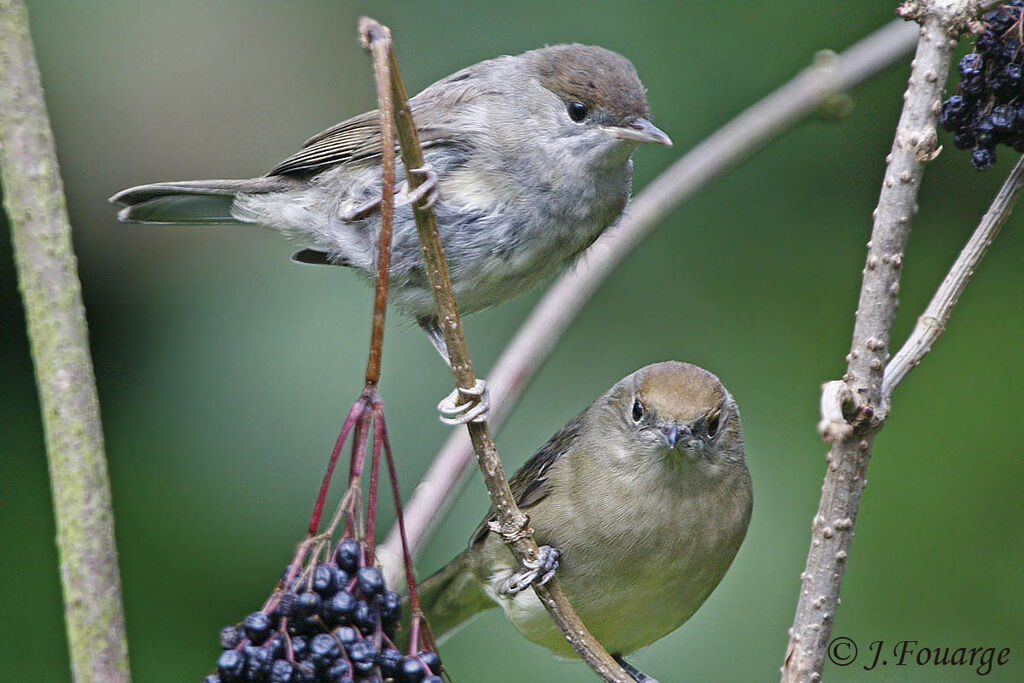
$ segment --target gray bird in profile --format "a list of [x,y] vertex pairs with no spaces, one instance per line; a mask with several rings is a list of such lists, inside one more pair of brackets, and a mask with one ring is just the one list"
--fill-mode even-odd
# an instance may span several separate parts
[[[630,195],[632,176],[631,155],[639,142],[671,145],[669,138],[651,123],[645,92],[632,64],[626,58],[600,47],[574,44],[554,46],[480,62],[434,83],[409,101],[424,149],[427,168],[416,170],[428,179],[459,310],[466,314],[493,306],[535,286],[567,265],[622,214]],[[274,227],[303,248],[292,256],[297,262],[349,266],[373,282],[378,249],[381,145],[378,111],[371,111],[343,122],[309,139],[301,149],[262,177],[240,180],[208,180],[158,183],[126,189],[113,196],[121,221],[166,224],[251,223]],[[390,300],[417,321],[446,360],[410,203],[424,198],[401,184],[394,220]],[[400,162],[396,178],[406,177]]]
[[654,681],[625,662],[622,657],[669,634],[689,619],[721,581],[744,539],[752,509],[752,493],[737,403],[715,375],[692,364],[670,361],[647,366],[622,379],[556,433],[509,481],[518,505],[527,513],[542,555],[538,566],[524,571],[489,522],[495,519],[493,508],[477,528],[467,549],[419,586],[420,603],[439,643],[480,612],[499,606],[523,635],[562,657],[576,657],[529,585],[557,573],[561,587],[592,634],[638,681]]

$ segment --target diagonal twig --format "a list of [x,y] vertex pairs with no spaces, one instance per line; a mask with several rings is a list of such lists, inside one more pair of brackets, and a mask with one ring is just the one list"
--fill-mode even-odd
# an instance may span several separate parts
[[[438,232],[436,216],[431,206],[417,201],[413,209],[430,282],[456,385],[459,390],[472,390],[477,383],[462,329]],[[504,541],[520,563],[538,558],[538,547],[532,536],[527,517],[518,507],[510,488],[488,426],[485,422],[467,422],[467,428],[491,499],[497,513]],[[411,169],[424,168],[425,162],[388,29],[370,18],[360,19],[359,31],[365,45],[377,54],[377,49],[386,50],[390,67],[391,85],[401,153],[411,191],[423,181]],[[569,603],[559,585],[556,577],[542,586],[534,585],[534,590],[560,630],[576,651],[601,678],[612,683],[631,683],[631,679],[590,634]]]
[[917,322],[912,333],[885,369],[881,390],[883,396],[888,397],[912,369],[917,366],[943,331],[957,302],[979,263],[998,234],[1017,201],[1024,186],[1024,157],[1017,163],[998,192],[992,203]]

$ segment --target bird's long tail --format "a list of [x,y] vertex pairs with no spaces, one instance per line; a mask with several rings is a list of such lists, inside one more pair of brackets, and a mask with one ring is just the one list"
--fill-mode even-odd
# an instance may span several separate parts
[[123,207],[117,216],[124,222],[159,224],[190,224],[233,223],[238,221],[231,213],[236,194],[261,194],[288,190],[295,185],[291,178],[269,176],[242,180],[207,180],[157,183],[130,188],[116,194],[108,200]]
[[[497,607],[484,591],[468,560],[468,551],[458,556],[436,573],[420,583],[418,587],[420,606],[427,618],[433,636],[439,644],[477,614],[487,609]],[[403,621],[402,638],[407,638],[409,631],[410,611],[406,600],[403,611]]]

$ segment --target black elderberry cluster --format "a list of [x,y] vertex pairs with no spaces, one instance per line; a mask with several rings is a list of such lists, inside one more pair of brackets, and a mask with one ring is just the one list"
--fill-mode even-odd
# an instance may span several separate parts
[[953,95],[943,102],[939,118],[940,126],[955,134],[954,141],[957,149],[972,149],[971,163],[978,170],[985,170],[996,162],[996,145],[1004,144],[1024,153],[1024,51],[1022,45],[1021,11],[1024,6],[1024,0],[1013,0],[985,14],[983,18],[984,32],[977,37],[974,52],[963,57],[958,64],[961,81]]
[[217,661],[216,671],[205,678],[203,683],[442,683],[440,661],[436,653],[425,650],[413,656],[406,656],[395,647],[395,630],[401,617],[401,600],[397,593],[387,590],[382,573],[375,566],[360,566],[362,555],[358,541],[346,539],[339,543],[329,563],[316,565],[310,575],[292,580],[290,585],[281,584],[279,598],[273,610],[252,613],[240,624],[224,627],[220,636],[222,652]]

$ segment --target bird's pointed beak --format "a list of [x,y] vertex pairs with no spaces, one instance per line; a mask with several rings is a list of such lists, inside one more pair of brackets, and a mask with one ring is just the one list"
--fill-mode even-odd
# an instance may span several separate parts
[[673,146],[670,137],[645,118],[638,118],[622,126],[612,127],[607,129],[612,135],[624,141],[628,141],[658,144],[668,146]]
[[682,434],[677,424],[672,423],[672,424],[661,426],[660,430],[669,448],[674,449]]

